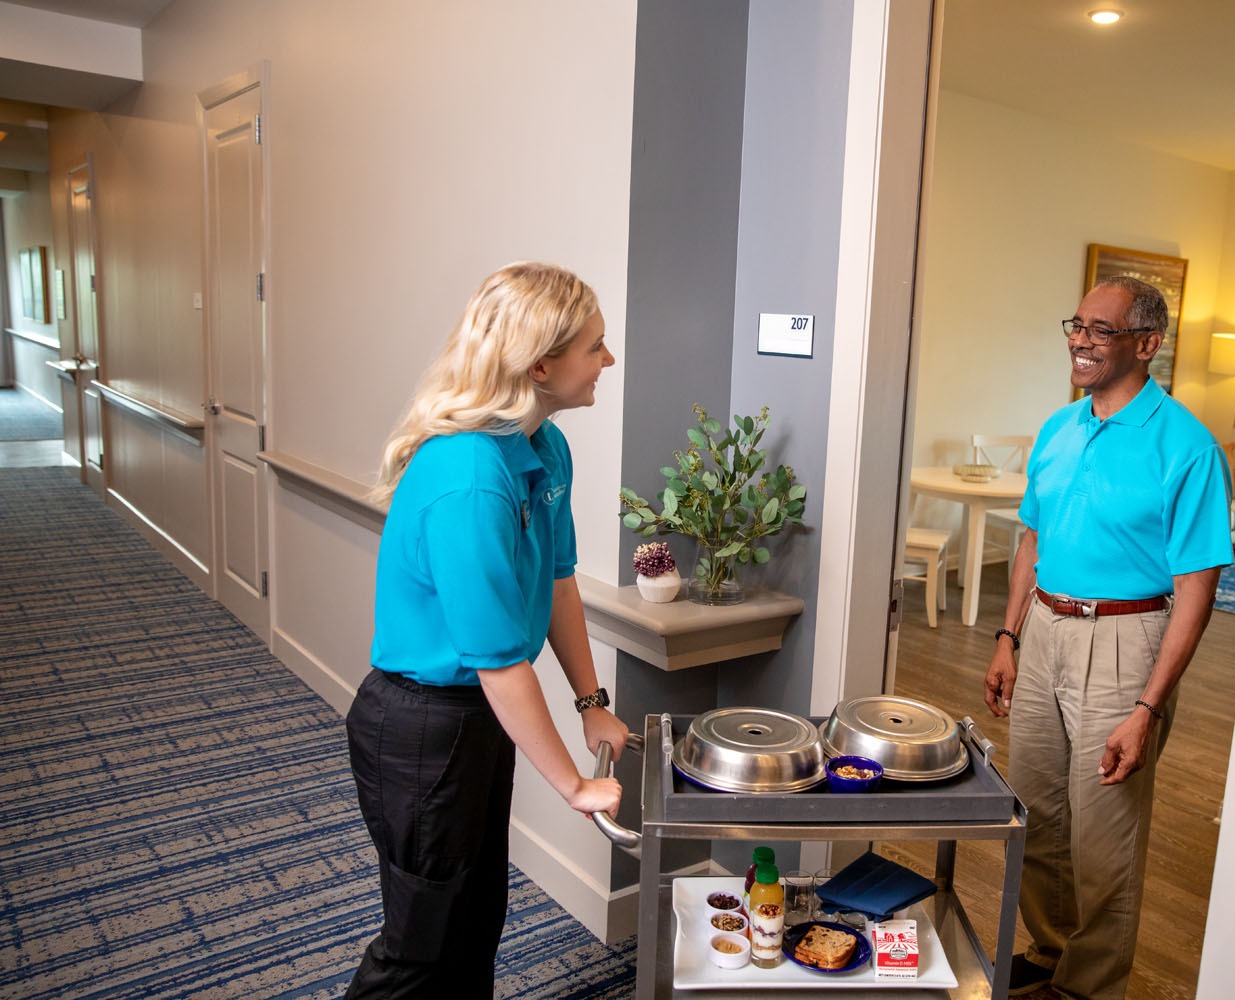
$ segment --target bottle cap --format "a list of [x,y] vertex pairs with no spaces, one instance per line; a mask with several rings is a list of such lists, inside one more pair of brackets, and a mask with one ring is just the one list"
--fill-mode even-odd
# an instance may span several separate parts
[[754,849],[752,859],[756,864],[771,863],[775,861],[775,855],[772,848],[765,846],[759,846]]
[[778,882],[779,878],[779,873],[775,864],[771,863],[762,863],[757,866],[755,877],[757,882],[767,884]]

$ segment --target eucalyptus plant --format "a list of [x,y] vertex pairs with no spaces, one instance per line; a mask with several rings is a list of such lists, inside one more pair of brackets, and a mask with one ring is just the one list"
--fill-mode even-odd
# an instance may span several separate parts
[[794,469],[783,464],[764,472],[767,455],[759,446],[770,421],[766,405],[757,416],[734,415],[732,427],[726,428],[697,403],[691,407],[698,424],[686,430],[690,446],[684,451],[675,451],[676,466],[661,467],[666,486],[656,495],[662,509],[658,513],[646,499],[624,486],[620,491],[624,525],[642,537],[678,533],[698,540],[701,554],[693,572],[697,583],[708,595],[717,596],[738,565],[768,563],[771,553],[759,540],[778,533],[790,524],[801,524],[807,488],[795,482]]

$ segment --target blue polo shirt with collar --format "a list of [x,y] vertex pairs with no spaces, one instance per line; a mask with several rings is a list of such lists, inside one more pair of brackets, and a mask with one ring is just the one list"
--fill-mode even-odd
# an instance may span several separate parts
[[1172,593],[1174,576],[1225,565],[1232,561],[1229,519],[1232,479],[1223,452],[1207,429],[1151,379],[1124,408],[1103,421],[1094,416],[1089,396],[1053,413],[1041,430],[1027,466],[1028,488],[1020,508],[1021,519],[1038,534],[1037,585],[1050,592],[1081,598],[1132,600]]
[[577,557],[570,503],[572,464],[566,438],[556,426],[546,421],[533,435],[468,432],[431,438],[419,447],[395,490],[383,532],[378,554],[372,665],[431,686],[479,684],[477,671],[535,660],[547,637],[555,579],[572,576]]

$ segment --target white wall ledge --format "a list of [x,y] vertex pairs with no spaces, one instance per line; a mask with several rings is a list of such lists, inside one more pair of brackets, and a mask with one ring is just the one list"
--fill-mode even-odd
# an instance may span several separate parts
[[192,444],[201,447],[204,428],[204,419],[187,414],[160,403],[143,398],[115,388],[92,378],[90,385],[98,390],[109,404],[142,417],[173,433]]
[[285,452],[275,451],[260,451],[256,457],[275,471],[280,478],[309,498],[362,526],[380,533],[385,523],[386,511],[367,499],[368,488],[365,484]]
[[578,573],[576,577],[584,606],[589,635],[664,670],[671,671],[780,649],[787,624],[804,611],[804,602],[799,598],[769,590],[748,591],[746,600],[736,605],[708,606],[693,603],[683,595],[672,603],[658,604],[645,601],[634,586],[617,587]]

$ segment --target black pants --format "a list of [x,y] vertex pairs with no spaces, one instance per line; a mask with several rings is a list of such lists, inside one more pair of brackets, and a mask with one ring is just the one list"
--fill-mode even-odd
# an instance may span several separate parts
[[346,995],[347,1000],[423,998],[479,998],[493,995],[494,960],[507,913],[508,837],[515,747],[496,719],[479,687],[430,688],[375,670],[363,681],[347,717],[350,756],[361,810],[378,854],[384,921],[380,934],[370,943]]

